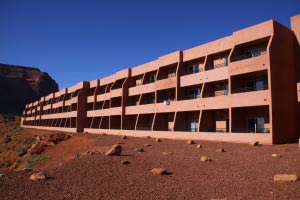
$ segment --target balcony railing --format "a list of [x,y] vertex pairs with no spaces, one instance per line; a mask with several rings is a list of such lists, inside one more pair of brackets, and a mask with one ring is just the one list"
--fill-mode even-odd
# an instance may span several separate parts
[[206,71],[215,69],[225,67],[229,66],[228,65],[227,63],[219,63],[221,64],[216,64],[206,67],[209,69],[206,69]]
[[268,85],[264,85],[261,87],[247,87],[232,89],[231,93],[241,93],[248,92],[257,91],[266,90],[268,89]]
[[224,128],[200,128],[200,132],[210,132],[223,133],[227,133],[230,131],[228,129]]
[[223,96],[227,96],[228,95],[228,91],[224,90],[226,91],[218,91],[207,93],[203,93],[203,98],[210,97]]
[[242,60],[251,58],[260,56],[266,54],[266,52],[264,52],[259,49],[255,50],[254,50],[251,52],[245,53],[238,56],[232,58],[231,61],[233,62]]
[[152,130],[152,127],[137,127],[136,130]]
[[268,128],[232,128],[232,133],[270,133],[270,129]]

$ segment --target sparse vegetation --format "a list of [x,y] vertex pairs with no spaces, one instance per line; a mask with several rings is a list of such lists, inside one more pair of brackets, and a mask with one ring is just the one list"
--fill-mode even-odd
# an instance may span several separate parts
[[75,152],[75,158],[79,158],[81,155],[81,153],[79,152]]
[[32,155],[27,159],[27,163],[25,167],[26,168],[34,168],[37,163],[49,160],[49,157],[47,155],[43,154],[34,154]]

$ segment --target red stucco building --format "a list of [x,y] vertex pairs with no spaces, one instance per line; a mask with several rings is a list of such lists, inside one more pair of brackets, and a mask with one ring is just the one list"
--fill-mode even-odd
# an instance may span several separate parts
[[179,139],[193,139],[240,142],[247,142],[255,140],[265,143],[272,144],[294,142],[300,138],[300,45],[300,14],[291,18],[291,29],[284,26],[273,20],[268,21],[234,32],[230,36],[189,49],[168,54],[148,63],[120,71],[110,76],[89,82],[81,82],[74,86],[49,95],[26,106],[22,120],[23,127],[74,132],[103,133],[122,135],[145,136]]

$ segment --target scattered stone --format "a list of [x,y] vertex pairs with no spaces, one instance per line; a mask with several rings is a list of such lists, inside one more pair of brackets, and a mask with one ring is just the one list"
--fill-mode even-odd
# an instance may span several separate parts
[[202,161],[200,162],[211,162],[213,160],[205,156],[202,156],[200,160]]
[[187,143],[190,145],[194,144],[196,143],[192,140],[189,140]]
[[121,139],[127,139],[127,136],[125,135],[121,137],[123,138]]
[[144,152],[144,149],[142,148],[134,148],[134,151],[139,152]]
[[259,142],[257,141],[253,141],[249,143],[251,147],[252,146],[259,146]]
[[103,136],[106,136],[106,133],[102,133]]
[[34,181],[38,180],[42,180],[47,179],[47,177],[45,173],[46,172],[37,172],[39,173],[32,174],[29,179]]
[[157,142],[161,142],[161,139],[157,138],[156,141]]
[[22,171],[33,171],[33,169],[31,168],[26,167],[22,168]]
[[89,151],[88,150],[86,154],[89,155],[95,155],[97,153],[93,150]]
[[5,176],[6,175],[1,173],[0,176],[1,177]]
[[147,136],[147,138],[152,138],[149,136]]
[[123,163],[121,164],[126,165],[131,164],[129,161],[125,160],[121,162]]
[[166,169],[164,168],[153,168],[150,172],[155,175],[167,175],[168,174]]
[[32,154],[39,154],[43,153],[47,145],[45,142],[41,141],[37,143],[32,145],[33,146],[29,149],[29,153]]
[[225,152],[225,149],[221,148],[220,148],[215,151],[219,153]]
[[199,146],[198,144],[196,148],[201,149],[199,148],[203,148],[203,147],[200,143]]
[[295,182],[300,179],[298,178],[297,174],[278,174],[276,175],[275,175],[273,179],[275,183],[276,182]]
[[46,136],[46,141],[49,142],[54,142],[52,143],[57,144],[70,138],[71,136],[67,134],[63,133],[59,133],[59,132],[57,133],[52,133]]
[[173,152],[162,152],[163,155],[169,155],[173,154]]
[[121,146],[116,144],[117,145],[113,145],[105,154],[106,155],[114,156],[118,156],[121,155],[122,149],[122,147]]
[[152,146],[151,144],[145,144],[143,145],[147,147]]
[[283,157],[279,154],[272,154],[272,157]]

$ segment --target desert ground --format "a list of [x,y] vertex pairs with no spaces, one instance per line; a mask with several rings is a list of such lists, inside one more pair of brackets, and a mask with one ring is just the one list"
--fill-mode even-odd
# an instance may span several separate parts
[[[52,145],[47,145],[43,152],[33,159],[29,152],[22,154],[20,148],[30,147],[30,141],[34,143],[35,137],[47,134],[53,134],[54,132],[42,130],[10,128],[2,131],[1,136],[0,173],[4,174],[0,179],[0,199],[81,199],[170,199],[199,199],[203,200],[210,199],[253,199],[257,200],[264,199],[276,200],[289,199],[300,199],[300,181],[292,182],[274,182],[273,177],[277,174],[300,174],[300,152],[298,144],[252,146],[247,144],[199,141],[195,141],[196,144],[189,144],[185,141],[161,139],[160,143],[153,138],[139,138],[129,137],[125,139],[119,136],[101,134],[97,135],[85,133],[70,134],[71,138]],[[115,144],[121,144],[122,152],[120,156],[107,156],[102,154]],[[37,172],[46,172],[48,179],[34,181],[29,179],[31,175]],[[149,171],[158,167],[167,168],[167,175],[154,175]],[[200,162],[201,156],[207,156],[212,162]],[[218,148],[223,148],[226,152],[216,152]],[[281,157],[272,157],[271,154],[280,154]],[[203,148],[196,148],[200,143]],[[126,166],[123,161],[130,161]],[[10,141],[6,138],[10,135]]]

